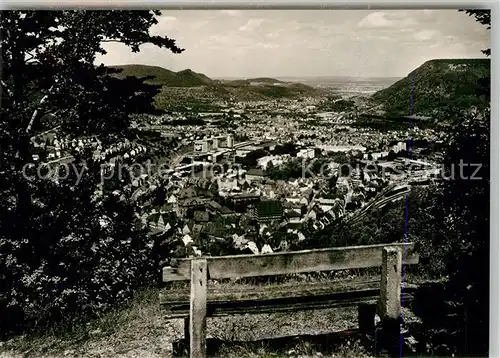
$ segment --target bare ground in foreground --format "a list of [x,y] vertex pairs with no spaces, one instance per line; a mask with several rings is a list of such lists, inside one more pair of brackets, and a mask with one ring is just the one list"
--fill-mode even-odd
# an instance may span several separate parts
[[[72,332],[59,333],[55,330],[38,336],[31,335],[19,336],[4,342],[0,342],[0,358],[22,357],[51,358],[69,357],[102,358],[112,357],[127,358],[162,358],[172,356],[172,342],[181,338],[183,333],[183,319],[164,319],[158,300],[159,289],[149,289],[138,294],[126,308],[112,312],[83,326],[75,328]],[[252,341],[282,336],[306,334],[323,334],[346,330],[357,327],[357,314],[356,307],[287,313],[252,315],[243,315],[208,319],[207,328],[208,336],[229,342],[221,348],[219,355],[228,357],[235,356],[245,357],[302,356],[324,356],[305,342],[285,352],[270,352],[265,346],[258,347],[242,344],[231,344],[231,341]],[[331,357],[370,357],[357,343],[349,340]]]

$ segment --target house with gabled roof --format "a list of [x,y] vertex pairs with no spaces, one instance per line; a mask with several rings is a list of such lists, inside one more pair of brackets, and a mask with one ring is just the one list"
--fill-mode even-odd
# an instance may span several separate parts
[[183,188],[178,192],[177,196],[178,200],[188,199],[189,198],[193,198],[197,196],[197,192],[194,186],[188,186]]
[[159,227],[163,227],[165,226],[165,222],[163,218],[163,216],[164,215],[160,214],[157,222],[157,226]]
[[[161,232],[165,232],[171,229],[172,228],[169,222],[168,221],[168,217],[166,214],[155,212],[146,217],[145,221],[148,226],[152,229],[153,229],[155,233]],[[140,220],[144,222],[144,216],[146,215],[143,215]]]
[[177,205],[177,214],[182,217],[186,217],[189,213],[193,213],[196,210],[201,210],[204,208],[205,204],[208,200],[204,198],[194,197],[195,198],[190,198],[182,200],[179,200],[178,204]]
[[234,213],[232,210],[225,206],[221,206],[219,210],[218,211],[219,215],[224,216],[228,216],[235,215],[235,211]]
[[190,220],[183,226],[182,230],[182,234],[192,234],[193,232],[194,224],[195,226],[195,222],[194,220]]
[[147,224],[147,220],[149,216],[149,214],[145,212],[141,215],[140,214],[140,219],[143,224]]
[[255,181],[259,182],[264,180],[267,176],[267,175],[263,170],[259,169],[252,168],[245,173],[245,179],[246,179],[252,182]]
[[293,210],[289,210],[288,212],[287,210],[284,214],[285,217],[288,222],[297,223],[301,222],[302,215],[298,212]]
[[314,194],[314,190],[311,188],[307,187],[303,192],[302,190],[301,196],[307,200],[309,202],[312,198]]
[[238,186],[241,191],[245,191],[249,190],[252,186],[251,182],[249,180],[245,179],[242,179],[238,180]]
[[141,196],[145,194],[145,192],[140,188],[139,188],[132,194],[131,199],[134,201],[138,200]]
[[283,216],[283,207],[281,202],[277,200],[265,200],[255,203],[251,211],[252,216],[260,222],[265,222],[272,221],[281,220]]
[[197,210],[193,212],[193,217],[196,222],[208,222],[210,218],[210,216],[208,212],[206,211]]

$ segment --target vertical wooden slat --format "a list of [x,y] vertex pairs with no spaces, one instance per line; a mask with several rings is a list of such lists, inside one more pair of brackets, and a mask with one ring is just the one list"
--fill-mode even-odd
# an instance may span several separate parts
[[401,250],[394,247],[385,247],[382,254],[381,281],[380,298],[378,308],[379,316],[382,318],[381,341],[376,344],[386,349],[390,357],[399,357],[401,346],[400,328],[401,316],[401,288],[402,254]]
[[207,308],[206,304],[207,300],[207,263],[206,259],[193,259],[191,262],[191,286],[190,309],[189,340],[190,338],[190,358],[205,358],[206,354],[206,316]]
[[399,319],[401,312],[401,286],[402,254],[400,249],[392,247],[387,247],[383,249],[382,260],[382,267],[379,309],[379,315],[382,319],[386,318],[391,319]]

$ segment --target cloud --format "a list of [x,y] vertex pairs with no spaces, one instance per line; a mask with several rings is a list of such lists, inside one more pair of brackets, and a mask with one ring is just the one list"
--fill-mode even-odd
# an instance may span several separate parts
[[158,18],[158,22],[152,29],[153,34],[156,35],[163,35],[165,31],[167,31],[178,28],[179,22],[179,21],[177,17],[173,16],[162,16]]
[[205,42],[209,49],[215,49],[227,51],[230,49],[234,51],[238,49],[247,48],[249,49],[259,47],[264,47],[257,42],[252,38],[244,36],[238,36],[237,33],[229,32],[224,34],[213,35],[209,36]]
[[229,16],[241,16],[241,11],[239,10],[221,10],[220,13]]
[[406,14],[398,13],[373,12],[366,16],[358,23],[358,27],[361,28],[373,29],[382,28],[389,28],[406,27],[411,26],[416,24],[416,21],[412,18],[407,16]]
[[213,77],[235,76],[248,77],[297,75],[302,76],[340,75],[357,76],[404,76],[427,60],[434,58],[457,58],[480,57],[482,49],[490,47],[490,32],[467,15],[453,10],[379,10],[373,11],[309,10],[299,11],[241,10],[236,8],[232,10],[178,10],[164,11],[154,29],[156,34],[177,39],[179,46],[187,50],[181,54],[173,54],[168,50],[145,44],[139,53],[132,53],[126,46],[112,43],[104,44],[109,53],[96,59],[107,64],[139,63],[160,66],[176,71],[189,68]]
[[437,31],[433,30],[423,30],[413,35],[414,39],[418,41],[427,41],[432,39],[437,35]]
[[260,18],[256,19],[252,19],[248,20],[245,24],[239,27],[239,31],[247,32],[257,30],[255,29],[259,28],[264,21],[264,19]]
[[255,45],[257,47],[268,49],[271,49],[281,47],[278,44],[274,43],[260,43],[260,42]]
[[178,21],[178,18],[174,16],[166,15],[168,16],[161,16],[160,18],[160,22],[165,21]]
[[395,39],[393,37],[382,35],[378,36],[374,36],[372,37],[373,39],[389,41],[395,41]]
[[359,27],[364,28],[377,28],[390,27],[392,23],[388,20],[383,12],[376,12],[368,15],[361,20],[358,24]]
[[198,30],[210,23],[209,22],[208,20],[205,20],[201,21],[196,21],[191,24],[190,23],[190,28],[194,30]]
[[231,44],[233,41],[232,37],[231,37],[227,35],[211,35],[208,39],[207,43],[210,44],[219,44],[224,45]]
[[278,29],[277,31],[271,32],[268,33],[264,35],[265,38],[270,39],[276,39],[280,37],[283,31],[283,29]]

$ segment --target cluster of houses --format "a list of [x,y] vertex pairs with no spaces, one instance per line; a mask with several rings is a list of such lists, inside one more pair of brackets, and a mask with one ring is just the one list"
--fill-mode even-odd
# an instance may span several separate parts
[[93,148],[93,159],[102,162],[106,161],[113,165],[119,159],[131,159],[147,151],[147,147],[125,139],[106,148],[96,136],[75,138],[63,137],[56,131],[50,131],[31,138],[33,157],[34,162],[42,161],[47,162],[56,161],[71,157],[71,151],[81,151],[87,148]]
[[[213,173],[211,177],[197,177],[179,167],[172,169],[168,181],[163,183],[157,178],[145,175],[134,182],[135,198],[142,203],[143,211],[139,218],[155,233],[167,233],[171,239],[180,238],[183,245],[195,245],[197,252],[202,252],[205,246],[199,241],[203,238],[234,247],[242,247],[253,252],[276,250],[287,246],[282,242],[293,240],[300,242],[306,234],[304,230],[306,226],[319,230],[337,221],[345,215],[365,206],[368,201],[390,182],[399,180],[397,176],[384,176],[382,171],[405,164],[400,157],[390,161],[383,160],[391,150],[396,153],[406,149],[406,142],[400,141],[386,147],[381,152],[371,151],[360,160],[361,167],[354,168],[348,177],[339,176],[333,188],[326,178],[319,177],[282,180],[270,180],[265,170],[271,162],[277,168],[293,159],[289,154],[264,156],[258,159],[256,167],[245,169],[230,169],[224,172]],[[270,150],[277,142],[265,141],[248,141],[236,147],[245,151],[244,155],[264,148]],[[313,146],[298,151],[297,156],[305,160],[312,160],[319,154]],[[151,199],[159,189],[165,192],[164,201],[153,205]],[[289,239],[272,243],[268,241],[278,233],[285,233]],[[364,170],[365,166],[377,160],[377,170]],[[231,220],[231,224],[215,225],[220,220]],[[339,164],[332,162],[330,169],[339,170]],[[430,168],[426,162],[414,162],[425,168]],[[356,150],[357,156],[364,151]],[[202,156],[210,153],[197,153]]]
[[103,148],[100,144],[95,148],[93,155],[93,159],[103,162],[103,161],[107,161],[113,164],[119,159],[123,159],[126,160],[134,158],[139,155],[147,152],[146,146],[125,139],[125,140],[118,142],[107,148]]
[[[285,233],[288,238],[286,242],[290,242],[290,236],[299,241],[305,237],[304,227],[309,226],[319,230],[341,218],[350,210],[363,206],[369,195],[373,195],[386,182],[375,173],[364,173],[358,169],[349,177],[340,177],[333,188],[329,187],[325,178],[300,178],[285,180],[270,180],[264,170],[257,168],[246,169],[232,170],[206,178],[187,176],[171,176],[167,183],[162,184],[154,178],[146,177],[138,184],[141,191],[141,197],[154,197],[157,190],[161,189],[165,193],[163,202],[152,205],[152,200],[143,201],[141,219],[154,233],[165,234],[172,240],[180,239],[184,245],[194,245],[198,251],[202,252],[204,246],[200,243],[201,237],[234,247],[240,247],[244,241],[247,246],[243,246],[253,252],[271,251],[284,247],[283,241],[271,243],[268,239],[274,237],[276,233]],[[213,223],[230,218],[237,224],[216,225]],[[245,232],[251,233],[251,241]]]
[[88,146],[97,146],[101,144],[96,137],[84,137],[76,138],[62,137],[55,129],[38,135],[31,138],[33,162],[44,161],[42,162],[55,161],[59,159],[68,157],[71,150],[79,151]]

